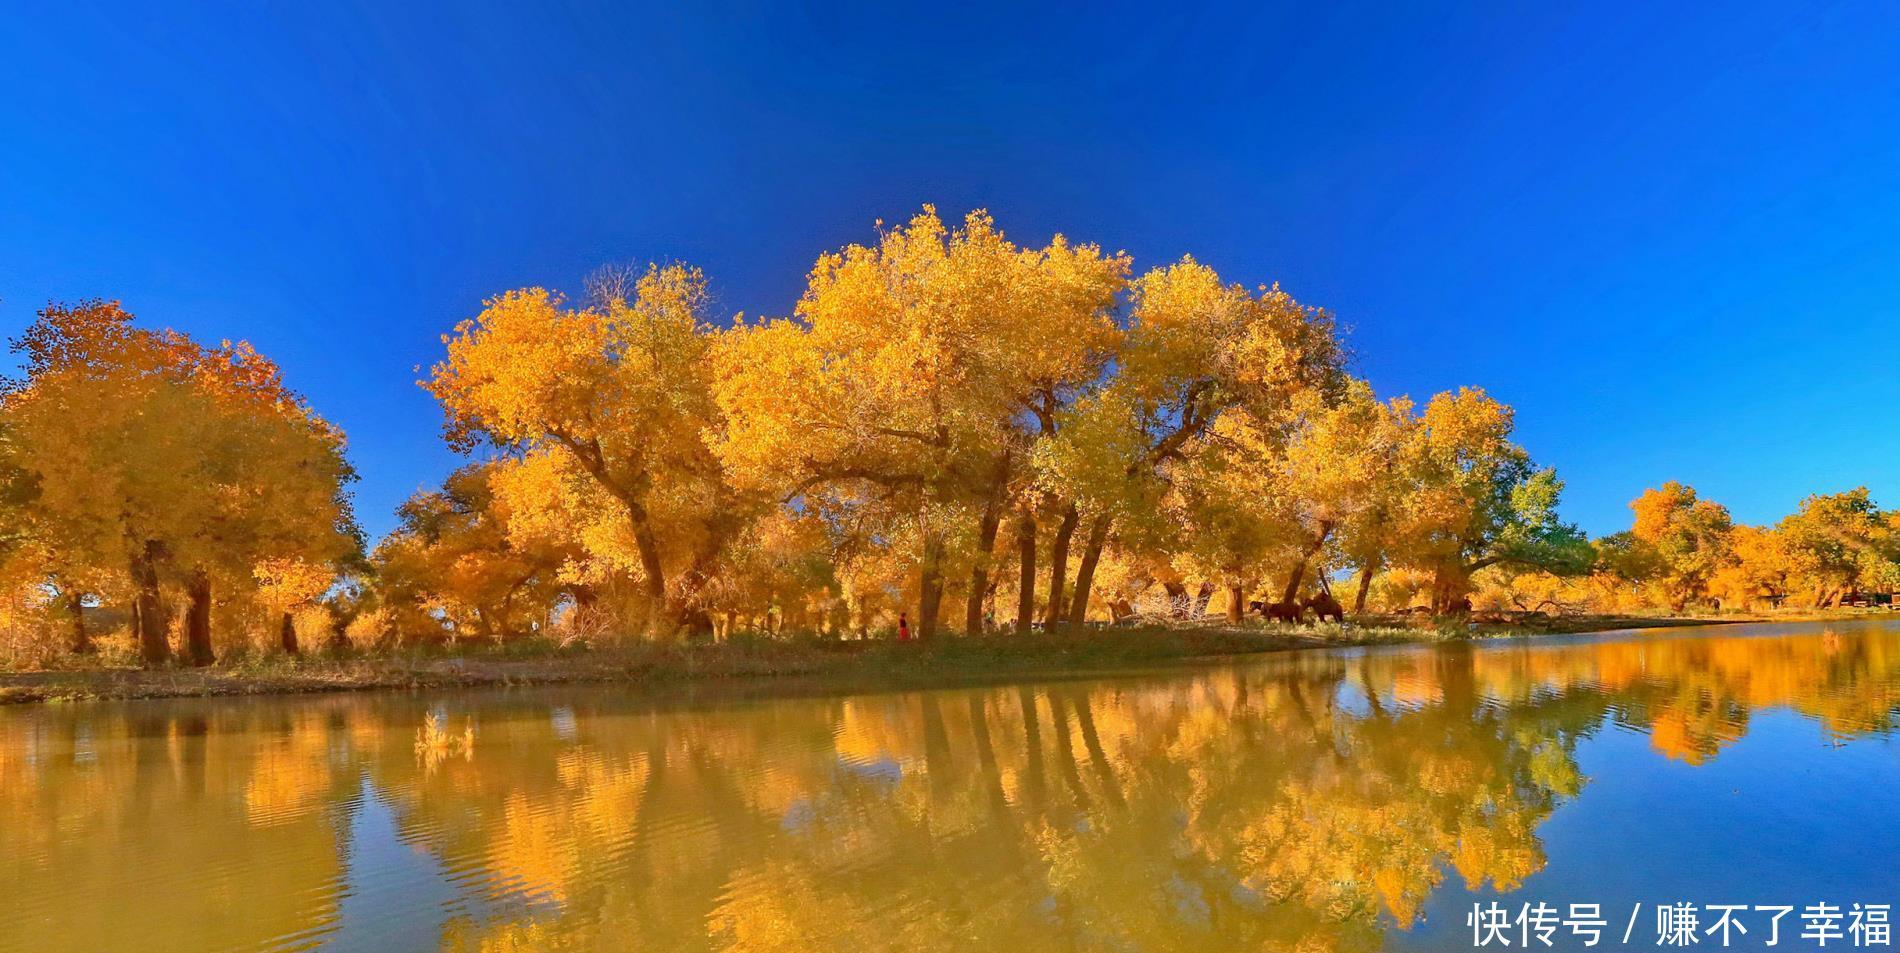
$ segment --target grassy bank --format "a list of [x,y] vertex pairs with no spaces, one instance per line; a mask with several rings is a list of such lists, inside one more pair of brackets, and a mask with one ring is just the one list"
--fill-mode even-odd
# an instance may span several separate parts
[[798,679],[850,686],[915,687],[1019,675],[1084,675],[1208,658],[1315,647],[1383,644],[1705,623],[1717,620],[1582,616],[1520,622],[1437,624],[1397,617],[1344,626],[1165,626],[1092,630],[1082,634],[942,638],[930,644],[856,641],[738,639],[718,644],[640,644],[610,649],[561,648],[547,643],[346,657],[265,657],[202,669],[81,668],[0,673],[0,704],[78,700],[288,694],[379,689],[419,689],[576,683],[609,683],[655,686],[700,682]]

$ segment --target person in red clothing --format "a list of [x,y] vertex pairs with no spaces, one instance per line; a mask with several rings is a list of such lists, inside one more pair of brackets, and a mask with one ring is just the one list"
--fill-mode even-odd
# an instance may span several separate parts
[[900,612],[900,616],[898,626],[898,641],[903,642],[907,642],[911,640],[911,632],[908,623],[906,613]]

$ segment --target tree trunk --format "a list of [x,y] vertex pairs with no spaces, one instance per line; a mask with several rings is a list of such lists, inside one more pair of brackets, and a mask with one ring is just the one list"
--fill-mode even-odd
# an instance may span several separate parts
[[1169,580],[1162,583],[1169,600],[1170,616],[1176,619],[1183,619],[1187,618],[1191,600],[1185,585],[1177,580]]
[[1331,532],[1332,526],[1323,523],[1302,552],[1291,573],[1282,595],[1281,603],[1292,603],[1296,596],[1312,559],[1324,545]]
[[984,633],[984,604],[989,595],[990,566],[999,529],[1004,496],[1009,472],[1010,454],[1004,453],[999,461],[989,497],[985,500],[978,527],[976,552],[972,563],[970,587],[966,602],[965,633],[972,636]]
[[1371,585],[1378,568],[1378,560],[1370,560],[1361,567],[1359,582],[1354,602],[1354,615],[1363,615],[1366,610],[1366,605]]
[[1037,538],[1037,525],[1033,513],[1026,505],[1020,514],[1018,526],[1018,542],[1020,569],[1019,578],[1019,593],[1016,623],[1016,631],[1020,634],[1027,634],[1032,626],[1035,608],[1035,573]]
[[1079,514],[1074,504],[1070,503],[1065,506],[1051,550],[1051,566],[1049,590],[1049,602],[1045,615],[1045,629],[1052,631],[1059,627],[1066,607],[1063,600],[1066,583],[1068,553],[1070,542],[1079,519]]
[[161,545],[155,541],[147,541],[140,554],[130,562],[130,575],[135,591],[133,605],[133,624],[139,639],[141,658],[148,667],[166,663],[171,657],[165,615],[161,601],[156,562],[162,551]]
[[326,647],[334,653],[349,650],[352,646],[347,630],[360,613],[360,609],[347,609],[336,603],[332,603],[328,606],[329,622],[329,634]]
[[1296,563],[1290,573],[1286,584],[1283,588],[1281,602],[1291,604],[1297,596],[1306,571],[1307,563],[1306,558],[1302,557]]
[[186,630],[186,660],[188,664],[199,667],[208,666],[215,662],[210,630],[212,590],[209,575],[201,569],[193,573],[187,588],[189,601]]
[[295,656],[300,652],[294,622],[294,615],[289,611],[284,611],[281,616],[279,629],[280,645],[284,653]]
[[1231,624],[1238,625],[1244,620],[1244,601],[1245,594],[1241,585],[1237,583],[1229,583],[1228,591],[1227,621]]
[[934,636],[943,594],[942,564],[944,543],[935,530],[926,533],[920,570],[920,598],[917,639],[928,640]]
[[652,638],[671,637],[676,629],[673,607],[668,604],[665,580],[658,546],[644,507],[630,501],[624,501],[629,509],[634,537],[643,572],[643,589],[648,601],[648,635]]
[[670,637],[678,630],[681,615],[677,607],[669,604],[666,593],[666,580],[657,542],[642,495],[637,489],[609,476],[596,444],[591,454],[583,452],[569,444],[579,462],[609,494],[621,502],[626,511],[633,534],[644,577],[642,585],[648,601],[647,633],[650,638]]
[[95,649],[87,629],[84,615],[83,594],[77,591],[70,591],[65,600],[70,617],[72,639],[70,646],[72,652],[77,655],[91,655]]
[[1093,577],[1111,522],[1110,514],[1104,512],[1096,516],[1092,521],[1081,561],[1069,616],[1070,625],[1079,630],[1085,622],[1092,586]]
[[1470,573],[1463,565],[1449,568],[1442,567],[1435,572],[1433,592],[1433,609],[1436,614],[1447,615],[1462,611],[1468,594]]

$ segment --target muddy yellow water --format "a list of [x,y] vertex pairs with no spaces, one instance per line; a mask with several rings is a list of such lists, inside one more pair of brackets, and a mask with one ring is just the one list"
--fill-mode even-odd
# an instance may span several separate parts
[[[1900,751],[1890,740],[1900,699],[1900,624],[1728,626],[1576,639],[1294,654],[1113,677],[845,696],[656,698],[614,688],[47,706],[0,711],[0,950],[171,951],[234,950],[1446,950],[1479,948],[1473,907],[1599,905],[1606,947],[1655,948],[1659,904],[1738,905],[1752,924],[1731,948],[1764,944],[1775,905],[1798,908],[1778,923],[1780,949],[1803,949],[1799,907],[1879,904],[1900,901]],[[1581,947],[1581,936],[1561,927],[1548,937],[1555,948]]]

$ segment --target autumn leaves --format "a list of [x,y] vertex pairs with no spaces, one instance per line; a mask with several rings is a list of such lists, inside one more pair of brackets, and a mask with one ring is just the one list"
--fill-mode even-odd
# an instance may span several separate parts
[[576,308],[540,289],[504,294],[456,332],[426,386],[444,403],[452,441],[486,439],[544,475],[539,493],[516,494],[510,513],[536,530],[508,536],[517,544],[546,543],[564,522],[533,515],[551,508],[574,516],[558,572],[587,594],[642,613],[650,634],[747,624],[864,630],[906,607],[926,639],[944,624],[946,600],[962,600],[964,629],[1081,625],[1100,600],[1098,577],[1112,576],[1120,603],[1153,584],[1215,578],[1240,598],[1270,576],[1295,592],[1310,572],[1352,556],[1367,565],[1429,563],[1446,577],[1447,600],[1458,598],[1473,568],[1577,541],[1554,517],[1556,482],[1509,443],[1510,413],[1476,391],[1444,396],[1415,417],[1408,402],[1381,403],[1346,373],[1331,317],[1276,288],[1244,289],[1189,257],[1133,278],[1130,258],[1058,237],[1043,247],[1016,246],[980,211],[952,229],[928,208],[908,223],[818,260],[792,318],[715,327],[701,274],[685,266],[653,267]]
[[503,292],[454,330],[423,384],[444,409],[446,439],[478,460],[398,510],[399,526],[366,555],[347,506],[343,436],[283,385],[274,366],[242,344],[207,348],[173,332],[140,329],[114,304],[48,308],[18,344],[28,363],[4,403],[5,579],[19,617],[66,618],[67,649],[90,650],[89,622],[127,620],[145,662],[213,660],[213,632],[234,648],[297,652],[311,639],[366,648],[412,642],[550,635],[591,642],[625,633],[876,632],[907,611],[918,634],[1075,627],[1192,586],[1224,590],[1230,618],[1256,596],[1285,601],[1351,567],[1366,580],[1392,566],[1431,575],[1437,607],[1454,608],[1487,565],[1587,567],[1590,550],[1554,513],[1560,483],[1511,442],[1511,411],[1478,391],[1384,401],[1348,373],[1332,317],[1275,286],[1244,288],[1190,257],[1136,274],[1131,257],[1057,237],[1040,246],[1016,245],[981,211],[951,226],[928,208],[906,223],[818,259],[790,317],[760,322],[712,314],[706,276],[684,264],[599,272],[579,302],[539,288]]
[[[142,661],[155,665],[171,658],[174,622],[181,662],[208,665],[217,657],[212,638],[212,602],[226,589],[241,594],[247,611],[270,615],[272,623],[318,597],[360,545],[342,488],[354,476],[344,458],[343,436],[283,385],[275,365],[243,344],[205,347],[176,332],[138,329],[116,302],[92,302],[76,306],[48,306],[15,346],[25,359],[24,376],[6,392],[2,428],[6,485],[0,507],[7,540],[2,568],[11,590],[43,593],[68,622],[69,649],[83,654],[93,649],[85,606],[123,610]],[[182,592],[185,612],[174,620],[166,592]],[[295,634],[285,634],[282,646],[296,652]]]

